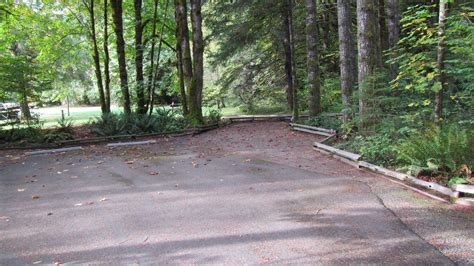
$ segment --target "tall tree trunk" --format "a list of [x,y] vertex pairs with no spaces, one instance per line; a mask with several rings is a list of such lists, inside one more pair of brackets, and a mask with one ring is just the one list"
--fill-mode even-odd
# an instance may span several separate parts
[[20,107],[21,111],[21,118],[26,120],[28,124],[31,119],[32,118],[29,106],[28,105],[28,99],[26,86],[23,86],[23,89],[21,93]]
[[93,57],[97,82],[99,97],[101,108],[102,113],[107,113],[107,107],[105,99],[103,86],[102,75],[100,64],[100,57],[98,49],[96,34],[95,22],[94,5],[94,0],[90,0],[89,5],[87,5],[90,17],[90,37],[92,42],[93,48]]
[[309,112],[310,116],[315,116],[321,112],[320,91],[320,81],[319,58],[317,44],[318,46],[318,32],[316,18],[316,5],[314,0],[305,0],[307,13],[306,22],[306,31],[307,53],[307,75],[309,91]]
[[136,81],[137,105],[137,112],[140,114],[145,114],[147,111],[145,107],[144,82],[143,67],[143,51],[142,34],[143,32],[141,10],[142,10],[142,0],[134,0],[135,27],[135,59]]
[[293,0],[287,0],[286,3],[286,22],[288,28],[287,32],[288,44],[290,51],[289,50],[291,70],[292,92],[292,101],[293,108],[292,121],[299,121],[298,97],[297,93],[298,87],[296,72],[296,68],[294,42],[294,37],[293,14]]
[[154,86],[154,64],[155,56],[156,34],[157,15],[158,5],[158,1],[160,0],[154,0],[153,18],[152,23],[152,35],[151,42],[152,40],[150,55],[150,67],[148,75],[148,81],[147,88],[148,96],[148,100],[146,104],[146,108],[148,111],[151,101],[151,96],[152,86]]
[[350,98],[357,79],[357,66],[356,51],[354,41],[354,36],[352,30],[352,15],[350,2],[346,0],[337,0],[338,22],[339,50],[340,55],[339,60],[340,64],[341,90],[342,102],[344,107],[343,114],[343,119],[345,123],[349,120]]
[[358,69],[359,99],[359,109],[360,127],[361,131],[365,131],[370,126],[372,122],[370,118],[372,110],[371,111],[372,104],[369,104],[373,97],[375,88],[373,82],[375,71],[380,61],[380,57],[378,21],[377,13],[378,13],[377,0],[357,0],[358,45],[358,59],[359,64]]
[[389,47],[388,38],[389,40],[386,19],[385,4],[385,0],[379,0],[379,5],[378,3],[379,10],[378,15],[379,13],[379,19],[380,39],[380,44],[381,50],[382,52],[388,49]]
[[[400,5],[399,0],[387,0],[387,9],[388,31],[388,42],[389,48],[394,48],[398,42],[400,33],[400,25],[399,27],[400,19]],[[393,62],[390,66],[390,76],[392,80],[396,78],[398,74],[398,64]]]
[[181,59],[183,70],[184,81],[186,92],[187,98],[182,100],[187,101],[188,105],[188,112],[190,107],[190,98],[191,82],[193,74],[192,60],[191,56],[189,40],[189,33],[187,15],[187,5],[185,0],[175,0],[175,9],[177,29],[178,30],[177,43],[182,47],[180,48],[181,54]]
[[444,62],[446,46],[445,41],[445,30],[446,26],[445,23],[447,12],[447,0],[440,0],[439,5],[439,23],[438,36],[439,38],[437,50],[437,72],[438,70],[437,80],[440,84],[440,88],[435,94],[435,119],[436,123],[440,122],[442,118],[443,100],[443,95],[446,88],[446,81],[444,71]]
[[149,110],[151,115],[153,111],[154,105],[156,80],[157,80],[158,76],[163,76],[159,74],[162,72],[162,69],[159,69],[160,57],[162,48],[164,31],[167,15],[169,0],[166,0],[165,8],[164,10],[163,21],[162,26],[160,32],[158,48],[158,52],[156,62],[156,67],[154,71],[155,72],[153,76],[152,83],[151,91],[149,97],[150,104],[150,108]]
[[186,117],[188,114],[187,99],[186,92],[186,88],[184,78],[183,62],[182,47],[183,38],[182,33],[182,17],[179,17],[184,15],[180,13],[179,8],[178,1],[175,0],[175,15],[176,27],[175,31],[176,43],[176,49],[177,69],[180,92],[183,113]]
[[109,113],[111,110],[110,83],[110,73],[109,66],[110,58],[108,46],[108,14],[107,9],[108,11],[108,1],[104,0],[104,41],[103,45],[104,53],[104,65],[105,87],[105,97],[106,111]]
[[201,0],[191,0],[191,20],[192,24],[193,56],[193,75],[191,85],[190,96],[191,100],[189,103],[189,115],[192,120],[196,123],[202,123],[202,101],[203,79],[203,75],[204,71],[203,66],[203,56],[204,48],[202,28]]
[[290,23],[288,13],[288,0],[285,0],[284,5],[282,10],[283,20],[283,30],[284,32],[283,45],[285,56],[285,67],[286,83],[287,99],[288,105],[290,110],[293,111],[294,108],[293,103],[293,96],[294,88],[292,54],[290,32],[291,34],[290,27]]
[[330,28],[330,13],[329,11],[330,7],[328,1],[329,0],[321,0],[321,5],[323,9],[321,13],[321,19],[322,19],[321,23],[321,27],[322,33],[321,31],[323,49],[325,50],[329,48],[329,44],[330,42],[329,38]]
[[118,59],[120,82],[122,93],[124,108],[124,112],[127,116],[131,114],[131,106],[129,90],[128,85],[128,76],[126,66],[125,43],[123,35],[123,30],[122,7],[122,0],[111,0],[112,14],[114,25],[114,29],[116,36],[116,46]]

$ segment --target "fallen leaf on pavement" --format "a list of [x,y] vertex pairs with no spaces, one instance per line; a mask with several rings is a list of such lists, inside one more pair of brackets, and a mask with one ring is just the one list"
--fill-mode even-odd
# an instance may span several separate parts
[[87,202],[83,203],[78,203],[73,206],[79,206],[90,205],[94,204],[94,202]]
[[41,198],[37,195],[33,195],[32,198],[33,200]]

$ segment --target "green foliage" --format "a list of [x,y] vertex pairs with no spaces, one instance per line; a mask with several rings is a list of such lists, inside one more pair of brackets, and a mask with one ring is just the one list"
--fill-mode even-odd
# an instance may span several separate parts
[[42,142],[47,143],[53,143],[59,141],[71,140],[74,139],[73,135],[69,133],[65,132],[60,132],[54,131],[52,132],[46,133],[42,138]]
[[32,119],[25,123],[12,123],[10,128],[3,128],[0,132],[0,142],[13,142],[34,143],[39,143],[43,142],[43,139],[45,132],[43,129],[43,123],[36,119]]
[[[402,29],[402,37],[395,48],[389,51],[392,59],[388,62],[399,66],[399,74],[391,83],[392,88],[397,91],[399,98],[405,99],[399,106],[404,106],[412,116],[419,116],[414,119],[431,119],[434,108],[434,93],[441,89],[441,85],[437,80],[440,74],[437,64],[437,47],[439,39],[437,24],[433,23],[437,15],[432,5],[416,5],[407,8],[401,19]],[[444,117],[448,119],[463,120],[467,123],[474,124],[472,119],[474,107],[473,95],[474,91],[474,52],[474,27],[472,23],[473,9],[471,4],[460,4],[455,8],[449,9],[446,25],[446,34],[445,39],[446,47],[444,72],[446,79],[446,84],[444,111]]]
[[273,103],[275,104],[270,104],[264,105],[266,104],[260,104],[256,105],[251,109],[249,109],[245,106],[244,106],[240,108],[244,113],[252,115],[257,115],[274,114],[278,114],[287,113],[288,109],[284,106],[280,104],[277,104]]
[[222,116],[221,114],[221,110],[219,109],[211,109],[210,111],[209,109],[206,119],[209,124],[213,124],[221,122],[220,121]]
[[422,132],[414,134],[407,139],[401,142],[396,148],[398,153],[397,160],[400,164],[409,165],[403,168],[416,176],[421,172],[427,172],[431,174],[446,174],[451,175],[465,165],[472,169],[474,161],[474,149],[472,133],[455,124],[449,124],[439,127],[432,127]]
[[325,128],[330,129],[338,130],[341,128],[342,124],[342,120],[337,117],[325,115],[324,113],[321,114],[304,121],[305,126],[306,125]]
[[113,113],[105,114],[93,121],[90,126],[93,132],[100,136],[109,136],[131,134],[139,134],[162,133],[175,132],[183,129],[189,126],[189,122],[181,116],[180,116],[178,112],[171,109],[159,108],[151,115],[133,114],[129,116],[122,114],[115,114]]
[[73,134],[73,121],[70,119],[63,117],[61,117],[61,118],[57,120],[58,126],[56,129],[57,132],[59,132]]
[[372,163],[387,166],[393,165],[395,163],[396,151],[394,147],[394,140],[385,134],[380,135],[368,136],[356,136],[336,145],[336,147],[354,152],[360,154],[364,160],[366,160]]
[[454,176],[450,178],[447,183],[448,186],[452,186],[458,184],[467,184],[469,183],[467,179],[464,177],[456,176]]

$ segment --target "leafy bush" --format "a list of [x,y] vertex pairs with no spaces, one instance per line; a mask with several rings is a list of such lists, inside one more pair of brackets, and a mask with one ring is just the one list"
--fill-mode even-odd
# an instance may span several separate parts
[[57,133],[58,132],[68,133],[72,135],[73,133],[73,123],[71,119],[66,119],[68,118],[61,117],[61,118],[57,120],[58,126],[56,129]]
[[409,166],[403,168],[412,174],[417,175],[421,172],[427,172],[433,174],[445,174],[452,175],[462,167],[465,166],[471,170],[474,162],[474,151],[473,138],[469,131],[462,128],[455,124],[448,124],[437,127],[432,127],[422,132],[413,135],[401,143],[397,147],[398,155],[397,160],[401,163]]
[[207,122],[211,124],[214,124],[220,122],[221,118],[221,110],[219,109],[211,109],[213,110],[209,110],[207,117]]
[[288,112],[287,107],[282,105],[274,104],[270,105],[258,105],[254,106],[251,108],[245,107],[241,107],[241,110],[245,113],[251,115],[256,115],[275,114],[279,114]]
[[336,130],[341,128],[342,124],[342,120],[338,118],[333,116],[329,116],[322,114],[319,115],[311,118],[303,122],[306,125],[318,127],[321,127],[329,129],[334,129]]
[[44,131],[43,128],[43,123],[38,120],[40,119],[32,119],[26,123],[12,123],[10,129],[0,130],[0,142],[14,142],[37,143],[41,143],[43,140]]
[[51,133],[46,133],[43,137],[42,142],[47,143],[52,143],[58,141],[70,140],[74,139],[73,135],[69,133],[63,132],[49,132]]
[[361,155],[363,159],[375,164],[386,166],[392,165],[395,161],[396,155],[396,150],[394,146],[394,142],[388,135],[384,134],[385,135],[363,136],[357,136],[353,138],[349,139],[342,143],[337,144],[336,147],[348,150],[357,153]]
[[176,111],[171,109],[159,108],[152,115],[144,114],[132,114],[128,116],[121,114],[114,114],[112,113],[103,115],[91,123],[91,128],[94,133],[100,136],[110,136],[128,134],[137,134],[158,133],[173,132],[184,129],[189,126],[189,122]]

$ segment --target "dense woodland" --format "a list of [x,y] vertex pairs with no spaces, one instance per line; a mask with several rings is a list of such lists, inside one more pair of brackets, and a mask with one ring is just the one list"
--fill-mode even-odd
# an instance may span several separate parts
[[[166,131],[218,120],[222,108],[238,107],[241,112],[256,114],[269,113],[291,113],[294,121],[338,130],[340,137],[337,146],[362,154],[369,161],[404,170],[429,180],[459,183],[471,182],[471,170],[473,166],[474,84],[474,2],[458,0],[238,0],[226,1],[176,0],[1,0],[0,8],[0,101],[18,101],[25,127],[17,126],[15,137],[13,126],[2,128],[2,139],[12,141],[27,137],[28,133],[17,133],[40,127],[30,113],[28,105],[32,103],[42,106],[67,102],[76,105],[99,105],[103,115],[89,124],[98,135]],[[59,129],[63,135],[72,130],[70,122],[60,121]],[[160,107],[171,103],[180,105],[179,112]],[[111,112],[111,106],[120,106],[121,112]],[[340,119],[327,113],[342,113]]]

